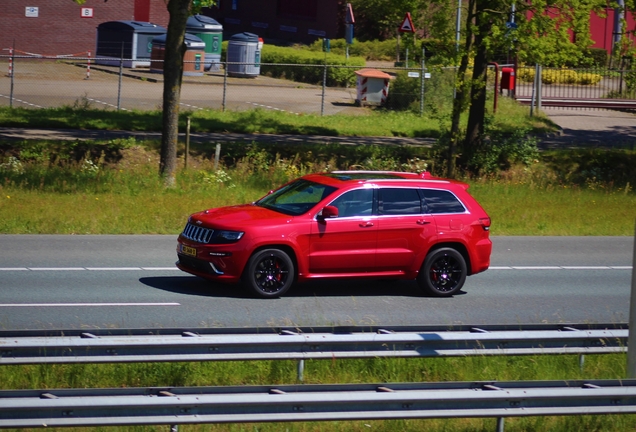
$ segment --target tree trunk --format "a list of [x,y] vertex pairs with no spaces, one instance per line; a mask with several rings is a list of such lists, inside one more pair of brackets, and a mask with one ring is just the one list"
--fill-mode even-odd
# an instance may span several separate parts
[[472,47],[473,38],[472,33],[472,21],[474,17],[475,4],[476,0],[470,0],[467,5],[466,22],[466,29],[464,51],[457,73],[455,96],[453,103],[449,141],[447,168],[447,177],[452,179],[455,175],[455,164],[456,150],[458,147],[460,139],[460,117],[465,108],[469,83],[466,79],[466,74],[469,64],[469,57]]
[[474,59],[473,73],[471,87],[470,107],[465,140],[462,147],[460,162],[463,167],[470,170],[470,162],[473,156],[480,151],[483,138],[487,96],[487,88],[488,48],[484,40],[488,37],[492,24],[492,17],[489,12],[496,10],[498,1],[488,0],[477,0],[477,5],[475,13],[475,25],[476,29],[475,38],[475,45],[476,53]]
[[162,132],[160,160],[160,173],[166,187],[174,187],[176,183],[176,172],[179,112],[179,105],[183,73],[183,59],[186,51],[185,40],[186,23],[190,13],[191,0],[169,0],[167,6],[170,17],[167,32],[165,51],[164,70],[163,107],[162,123],[163,127]]

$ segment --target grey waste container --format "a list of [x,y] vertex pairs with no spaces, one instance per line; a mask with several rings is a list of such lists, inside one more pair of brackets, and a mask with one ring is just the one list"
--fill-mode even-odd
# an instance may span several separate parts
[[212,18],[202,15],[195,15],[188,18],[186,25],[186,31],[202,39],[205,43],[205,71],[216,71],[220,70],[221,55],[222,47],[222,38],[223,26]]
[[260,75],[260,58],[261,52],[259,48],[259,37],[255,34],[244,32],[232,36],[228,42],[227,54],[228,70],[228,75],[238,77],[255,77]]
[[167,32],[165,28],[148,22],[130,21],[111,21],[102,23],[97,26],[96,63],[101,64],[118,66],[123,52],[124,63],[123,67],[132,68],[150,65],[150,61],[153,38]]

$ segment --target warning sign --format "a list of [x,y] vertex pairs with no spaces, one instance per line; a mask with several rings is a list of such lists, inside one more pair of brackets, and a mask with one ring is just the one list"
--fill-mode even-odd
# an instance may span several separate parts
[[415,31],[412,20],[410,12],[407,12],[403,21],[400,27],[399,26],[399,31],[404,33],[406,32],[410,33],[414,33]]

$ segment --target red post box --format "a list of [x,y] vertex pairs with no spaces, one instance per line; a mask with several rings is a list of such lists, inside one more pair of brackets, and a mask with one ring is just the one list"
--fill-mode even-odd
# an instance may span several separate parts
[[508,67],[503,67],[502,70],[501,84],[500,84],[502,91],[503,89],[510,90],[514,90],[515,86],[515,75],[514,68]]

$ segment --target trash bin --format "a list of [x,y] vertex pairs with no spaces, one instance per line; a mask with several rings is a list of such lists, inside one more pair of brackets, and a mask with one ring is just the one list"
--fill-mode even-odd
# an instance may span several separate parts
[[122,51],[124,60],[123,66],[128,68],[145,67],[150,65],[152,42],[153,38],[166,33],[166,28],[148,22],[130,21],[110,21],[101,23],[97,27],[96,58],[96,63],[98,64],[119,66],[122,55]]
[[[201,39],[196,36],[186,33],[185,38],[186,51],[184,57],[183,76],[202,76],[204,71],[205,51],[205,44]],[[150,72],[159,73],[163,73],[164,65],[166,39],[167,35],[162,35],[152,39],[152,48],[150,68]]]
[[228,71],[228,75],[236,77],[255,77],[260,75],[260,67],[261,51],[259,47],[262,46],[262,42],[256,34],[244,32],[232,36],[228,42],[227,53]]
[[223,26],[212,18],[202,15],[195,15],[188,18],[186,25],[186,31],[198,37],[204,41],[205,45],[205,71],[216,71],[220,70],[221,55],[222,47],[222,38]]
[[514,68],[508,67],[503,67],[501,71],[502,71],[501,83],[500,86],[502,90],[506,89],[507,90],[515,90],[515,77]]
[[393,77],[386,73],[376,69],[366,68],[354,72],[357,76],[357,95],[356,102],[359,106],[370,105],[383,105],[386,101],[388,94],[390,81]]

